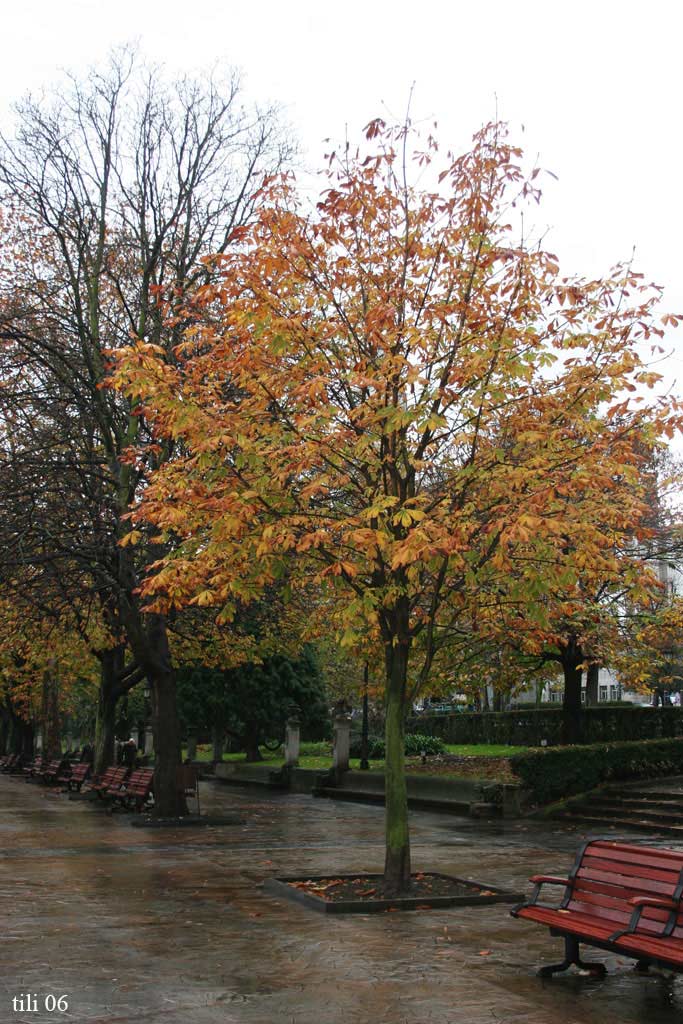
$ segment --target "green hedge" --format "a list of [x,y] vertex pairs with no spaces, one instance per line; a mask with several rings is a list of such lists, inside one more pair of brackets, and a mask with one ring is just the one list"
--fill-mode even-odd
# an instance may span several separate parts
[[[465,713],[417,716],[409,720],[407,730],[440,737],[446,744],[505,744],[523,746],[539,746],[544,739],[549,745],[560,743],[563,716],[561,707],[547,708],[525,708],[507,712]],[[583,738],[585,743],[613,742],[671,738],[683,735],[683,707],[662,707],[612,706],[584,708],[582,712]]]
[[513,772],[517,775],[534,802],[544,804],[590,790],[606,781],[650,777],[683,773],[683,744],[678,738],[633,742],[545,748],[512,756],[510,762]]

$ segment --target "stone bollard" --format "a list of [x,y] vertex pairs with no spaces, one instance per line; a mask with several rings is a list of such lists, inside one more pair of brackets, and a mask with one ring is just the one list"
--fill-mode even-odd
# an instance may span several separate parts
[[154,750],[154,742],[153,733],[152,729],[147,728],[144,733],[144,743],[143,752],[145,755],[149,755],[153,754]]
[[334,728],[333,749],[333,767],[337,776],[341,773],[349,770],[350,740],[351,718],[345,714],[337,714],[334,719],[333,728]]
[[286,722],[285,741],[285,767],[293,767],[297,766],[299,762],[300,744],[300,720],[296,717],[290,716]]

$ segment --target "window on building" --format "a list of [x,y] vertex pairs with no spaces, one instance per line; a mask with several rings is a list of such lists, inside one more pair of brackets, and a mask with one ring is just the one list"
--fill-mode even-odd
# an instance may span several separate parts
[[608,701],[608,685],[599,685],[599,701]]
[[619,701],[619,689],[617,685],[610,685],[610,701]]

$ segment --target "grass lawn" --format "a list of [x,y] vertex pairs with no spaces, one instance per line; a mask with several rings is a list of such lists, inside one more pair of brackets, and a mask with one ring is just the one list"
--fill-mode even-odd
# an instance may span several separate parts
[[474,745],[463,745],[447,745],[447,750],[449,754],[462,756],[509,757],[514,754],[526,752],[533,748],[522,746],[496,745],[488,745],[484,744]]
[[[470,759],[479,758],[487,759],[486,770],[481,773],[491,777],[496,775],[495,759],[501,759],[501,777],[505,775],[506,759],[515,753],[521,753],[531,748],[496,745],[476,744],[478,745],[447,745],[447,755],[465,759],[459,763],[450,764],[433,755],[427,758],[426,766],[422,765],[419,757],[408,758],[406,765],[408,772],[413,768],[420,770],[420,774],[429,774],[430,761],[434,764],[434,774],[459,776],[466,775],[477,776],[477,769]],[[332,749],[330,743],[301,743],[300,768],[326,772],[332,765]],[[263,762],[251,762],[268,764],[272,768],[278,767],[284,763],[282,747],[276,751],[269,751],[261,748]],[[245,753],[230,753],[222,755],[225,762],[247,763]],[[197,760],[211,761],[211,747],[200,745],[197,751]],[[384,760],[375,760],[370,762],[370,771],[384,771]],[[351,758],[350,769],[360,769],[360,760]]]

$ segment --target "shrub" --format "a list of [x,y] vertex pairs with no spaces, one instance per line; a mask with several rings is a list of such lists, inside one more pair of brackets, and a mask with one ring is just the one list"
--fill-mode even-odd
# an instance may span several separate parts
[[[414,733],[405,735],[405,752],[407,756],[417,756],[423,752],[427,754],[437,754],[446,752],[446,746],[440,737]],[[368,741],[368,758],[374,760],[385,759],[385,745],[384,738],[380,736],[369,736]],[[350,757],[361,757],[361,739],[357,736],[353,736],[350,748]]]
[[412,734],[407,734],[405,738],[405,751],[406,755],[413,756],[419,755],[424,752],[426,754],[440,754],[446,752],[446,746],[443,740],[439,736],[417,733]]
[[644,778],[683,773],[683,745],[679,738],[548,748],[517,754],[510,758],[510,766],[536,803],[543,804],[588,791],[609,780]]
[[[385,745],[383,736],[371,735],[368,738],[368,759],[379,760],[384,759],[385,753]],[[353,735],[350,746],[350,756],[354,758],[360,758],[362,755],[362,741],[360,735]]]

